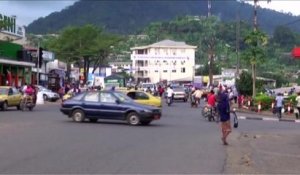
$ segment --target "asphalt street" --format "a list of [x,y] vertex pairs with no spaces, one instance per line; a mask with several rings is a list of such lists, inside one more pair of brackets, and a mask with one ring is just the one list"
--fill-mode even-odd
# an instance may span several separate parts
[[[96,123],[75,123],[60,113],[58,103],[37,106],[32,112],[28,111],[22,112],[13,108],[8,111],[0,111],[0,155],[1,159],[0,174],[8,173],[47,174],[55,173],[64,174],[87,174],[91,173],[106,174],[182,174],[192,173],[197,174],[218,173],[261,172],[269,172],[256,164],[238,166],[248,150],[234,151],[240,149],[248,140],[242,138],[250,138],[254,136],[267,138],[271,134],[295,136],[299,133],[300,124],[266,121],[260,121],[240,120],[239,129],[234,129],[229,142],[230,146],[223,146],[221,142],[220,128],[218,124],[206,121],[202,118],[200,109],[190,108],[189,103],[175,103],[170,107],[163,106],[163,116],[161,120],[155,121],[150,126],[129,126],[125,122],[103,121]],[[251,152],[251,162],[262,160],[260,156]],[[260,144],[262,149],[266,146],[265,142]],[[293,172],[300,172],[295,168]],[[251,165],[252,169],[248,170]]]

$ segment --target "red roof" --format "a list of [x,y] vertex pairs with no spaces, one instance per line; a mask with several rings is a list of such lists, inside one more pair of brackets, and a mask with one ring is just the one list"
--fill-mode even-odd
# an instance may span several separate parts
[[300,59],[300,47],[295,47],[292,51],[292,56],[297,59]]

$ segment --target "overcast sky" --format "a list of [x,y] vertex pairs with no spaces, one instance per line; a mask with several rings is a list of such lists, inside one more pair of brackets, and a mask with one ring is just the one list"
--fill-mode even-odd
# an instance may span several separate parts
[[[72,5],[77,0],[0,0],[0,13],[4,15],[10,16],[15,15],[17,16],[17,25],[27,25],[36,19],[40,17],[44,17],[55,11],[60,11],[68,6]],[[270,8],[278,11],[289,12],[295,15],[300,15],[300,0],[273,0],[269,3],[263,1],[259,1],[259,6],[266,8]],[[254,1],[248,1],[249,3]]]

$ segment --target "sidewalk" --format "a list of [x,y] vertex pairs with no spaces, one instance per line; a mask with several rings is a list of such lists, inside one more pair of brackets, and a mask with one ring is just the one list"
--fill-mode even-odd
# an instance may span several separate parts
[[282,114],[282,118],[280,119],[276,118],[278,117],[270,111],[264,111],[258,112],[252,111],[248,109],[242,108],[238,108],[237,104],[233,104],[233,108],[235,108],[237,113],[244,114],[252,114],[252,116],[244,116],[238,115],[239,119],[243,119],[258,120],[267,120],[278,121],[282,121],[293,122],[300,123],[300,120],[296,118],[294,113],[286,113]]

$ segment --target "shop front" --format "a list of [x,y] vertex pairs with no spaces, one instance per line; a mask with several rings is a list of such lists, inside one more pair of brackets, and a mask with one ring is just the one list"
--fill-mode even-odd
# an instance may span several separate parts
[[3,86],[7,85],[8,86],[12,86],[19,87],[25,84],[25,83],[29,84],[33,83],[31,81],[31,67],[35,67],[34,63],[20,61],[16,61],[7,59],[4,59],[0,58],[0,85]]

